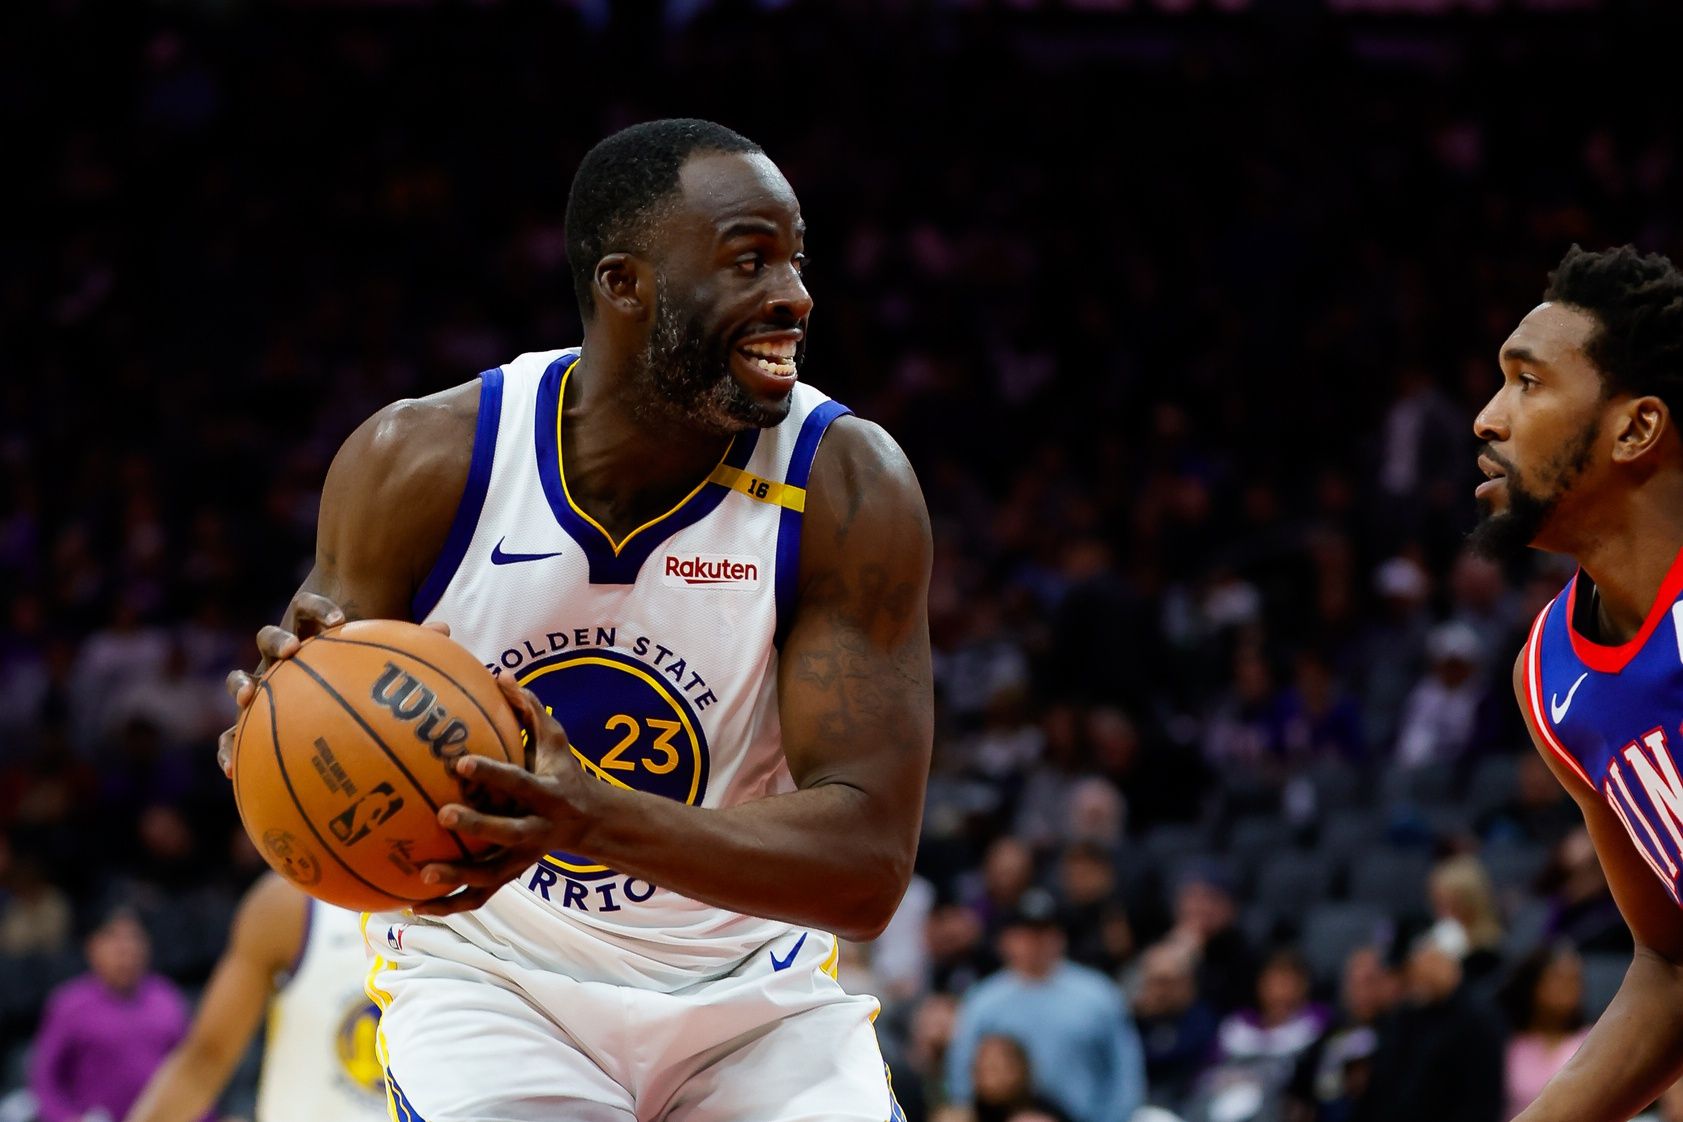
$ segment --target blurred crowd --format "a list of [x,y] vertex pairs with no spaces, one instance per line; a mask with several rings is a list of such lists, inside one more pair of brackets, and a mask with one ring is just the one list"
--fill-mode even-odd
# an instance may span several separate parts
[[645,5],[335,12],[157,4],[109,17],[64,0],[0,43],[0,105],[18,162],[0,245],[0,328],[11,373],[0,393],[0,1090],[24,1085],[48,995],[81,972],[114,902],[134,911],[155,972],[192,994],[219,952],[234,901],[262,866],[238,826],[212,747],[231,714],[221,676],[254,660],[251,633],[278,615],[309,563],[319,481],[339,441],[384,401],[443,389],[518,354],[579,339],[561,235],[567,182],[582,151],[614,127],[658,114],[714,117],[765,144],[803,199],[817,306],[805,377],[894,433],[917,466],[934,517],[938,732],[917,881],[887,935],[848,954],[846,981],[884,997],[880,1034],[910,1118],[1116,1122],[1143,1105],[1210,1122],[1507,1118],[1564,1059],[1620,979],[1631,946],[1573,808],[1527,746],[1508,673],[1531,618],[1570,573],[1546,557],[1508,567],[1468,554],[1476,410],[1497,382],[1493,353],[1571,242],[1680,252],[1678,119],[1658,41],[1612,18],[1338,19],[1275,4],[1224,16],[872,4],[698,5],[683,28],[662,30]]

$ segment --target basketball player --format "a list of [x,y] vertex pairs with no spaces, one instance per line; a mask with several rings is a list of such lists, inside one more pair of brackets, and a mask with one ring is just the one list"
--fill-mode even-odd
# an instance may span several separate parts
[[282,1122],[297,1118],[336,1122],[369,1122],[386,1117],[387,1106],[375,1044],[378,1011],[362,988],[369,967],[358,915],[309,898],[276,875],[266,873],[247,892],[235,918],[228,945],[214,971],[185,1039],[164,1061],[127,1117],[127,1122],[192,1122],[203,1117],[225,1088],[267,1009],[268,1021],[256,1113],[257,1122]]
[[[789,183],[753,142],[708,121],[666,120],[633,127],[604,140],[581,161],[567,204],[568,251],[585,328],[582,348],[526,354],[464,386],[384,409],[347,439],[324,483],[315,565],[280,626],[258,636],[266,659],[289,657],[300,638],[346,618],[399,617],[442,622],[497,675],[533,740],[535,768],[462,766],[460,776],[516,805],[503,816],[446,804],[441,823],[507,846],[504,857],[476,866],[428,865],[447,901],[369,918],[388,1084],[400,1119],[728,1122],[882,1121],[897,1113],[872,1028],[875,1000],[847,995],[834,980],[839,938],[870,939],[884,928],[910,878],[932,738],[932,690],[926,604],[932,543],[921,491],[896,444],[799,379],[811,299],[803,281],[805,225]],[[252,678],[235,673],[229,687],[245,702]]]
[[1514,687],[1538,751],[1578,802],[1637,950],[1626,980],[1580,1050],[1521,1117],[1528,1121],[1628,1119],[1661,1093],[1683,1069],[1683,920],[1677,879],[1683,866],[1683,791],[1677,751],[1683,737],[1683,436],[1683,276],[1665,258],[1639,255],[1628,247],[1593,254],[1573,247],[1553,274],[1543,303],[1526,315],[1499,351],[1502,385],[1474,422],[1485,447],[1478,463],[1488,478],[1476,491],[1486,515],[1473,540],[1494,553],[1529,546],[1571,555],[1581,567],[1570,583],[1539,615],[1514,666]]

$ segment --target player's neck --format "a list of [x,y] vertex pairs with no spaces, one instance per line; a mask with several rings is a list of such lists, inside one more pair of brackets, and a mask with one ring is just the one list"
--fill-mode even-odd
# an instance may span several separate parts
[[1683,503],[1644,502],[1641,496],[1634,496],[1626,515],[1610,525],[1604,525],[1572,554],[1595,585],[1597,600],[1596,617],[1600,642],[1613,646],[1630,640],[1640,631],[1683,544]]
[[591,368],[587,356],[568,380],[563,408],[564,467],[567,486],[574,499],[605,508],[640,523],[648,513],[643,507],[668,507],[674,495],[681,497],[711,472],[730,443],[730,437],[708,434],[640,412],[621,388],[625,382],[613,372]]

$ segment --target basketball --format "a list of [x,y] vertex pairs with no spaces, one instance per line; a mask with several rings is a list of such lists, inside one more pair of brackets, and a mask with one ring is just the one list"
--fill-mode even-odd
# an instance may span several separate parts
[[264,674],[236,732],[232,777],[237,808],[247,833],[268,864],[298,888],[329,903],[361,912],[400,906],[440,895],[419,877],[426,864],[474,859],[495,847],[445,829],[435,819],[439,806],[470,799],[452,765],[469,752],[517,764],[522,761],[521,728],[490,674],[465,649],[436,631],[400,621],[372,620],[348,623],[305,641],[294,657],[279,661]]

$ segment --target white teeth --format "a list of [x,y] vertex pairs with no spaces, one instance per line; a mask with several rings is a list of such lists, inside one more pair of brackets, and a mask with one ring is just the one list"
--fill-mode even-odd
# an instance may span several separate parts
[[754,358],[754,363],[762,372],[778,377],[790,377],[796,373],[796,365],[793,361],[783,362],[778,362],[762,358]]
[[792,340],[745,344],[740,348],[744,354],[757,359],[770,359],[776,361],[788,361],[794,359],[797,343]]

